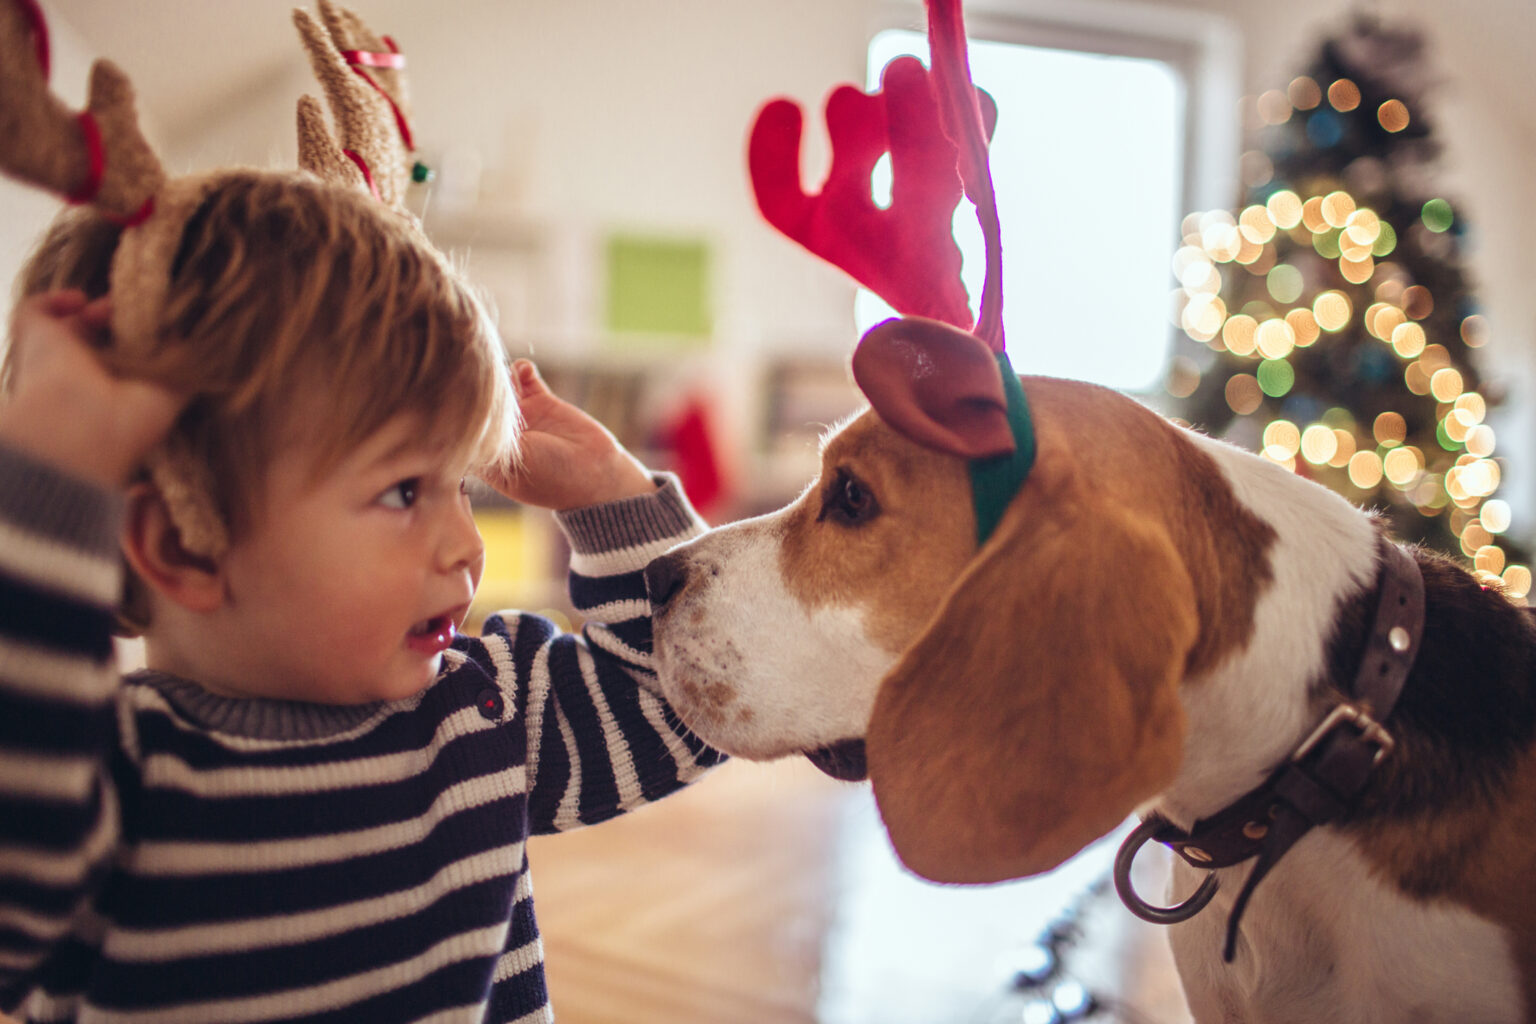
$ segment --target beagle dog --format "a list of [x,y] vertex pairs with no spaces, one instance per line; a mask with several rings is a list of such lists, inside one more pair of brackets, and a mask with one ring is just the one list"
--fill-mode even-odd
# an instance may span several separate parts
[[[868,410],[825,439],[820,477],[786,509],[718,529],[667,554],[648,568],[661,687],[674,708],[704,740],[734,755],[762,760],[803,753],[833,776],[869,779],[895,850],[911,870],[937,882],[988,883],[1049,870],[1138,811],[1176,852],[1169,899],[1200,891],[1201,912],[1169,917],[1174,955],[1195,1020],[1208,1023],[1536,1022],[1536,627],[1529,612],[1445,558],[1389,544],[1375,520],[1321,486],[1239,449],[1174,425],[1120,394],[1076,381],[1023,378],[1039,449],[1034,469],[994,532],[978,549],[965,460],[912,443]],[[1313,796],[1297,796],[1295,766],[1334,733],[1371,746],[1349,794],[1273,848],[1215,857],[1195,841],[1218,825],[1262,843],[1329,786],[1307,775]],[[1373,643],[1402,689],[1384,700],[1356,689],[1375,669]]]

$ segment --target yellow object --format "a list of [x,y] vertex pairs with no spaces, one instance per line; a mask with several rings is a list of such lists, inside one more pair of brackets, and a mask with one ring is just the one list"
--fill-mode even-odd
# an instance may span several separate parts
[[546,513],[514,509],[480,509],[475,511],[475,521],[485,544],[485,564],[483,577],[465,627],[466,631],[478,631],[478,623],[491,613],[511,608],[537,610],[559,599],[564,580],[554,570],[553,529]]

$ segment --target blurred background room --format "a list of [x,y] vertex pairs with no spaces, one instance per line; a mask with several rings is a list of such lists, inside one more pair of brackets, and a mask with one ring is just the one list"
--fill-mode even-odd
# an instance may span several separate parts
[[[992,162],[1003,228],[1010,357],[1021,372],[1092,379],[1274,459],[1392,517],[1398,535],[1454,552],[1523,598],[1536,530],[1536,202],[1529,170],[1536,158],[1536,11],[1527,0],[1359,0],[979,0],[966,4],[975,78],[1000,108]],[[819,434],[860,405],[845,365],[859,333],[885,315],[871,296],[770,228],[757,214],[746,173],[745,138],[758,106],[783,94],[808,108],[803,174],[814,189],[828,164],[819,108],[836,83],[876,87],[885,61],[923,48],[921,3],[859,0],[354,0],[352,6],[407,54],[417,157],[434,172],[411,199],[427,230],[492,299],[510,353],[533,356],[556,389],[600,418],[651,466],[674,471],[711,524],[767,511],[793,499],[814,475]],[[729,764],[700,786],[601,830],[536,840],[530,854],[559,1020],[645,1024],[981,1024],[1089,1019],[1165,1024],[1187,1021],[1162,934],[1133,921],[1104,886],[1115,836],[1045,878],[971,890],[922,885],[894,863],[865,786],[831,783],[805,763]],[[176,173],[229,164],[294,165],[294,100],[315,88],[283,0],[42,0],[52,29],[54,91],[79,106],[90,60],[110,56],[132,76],[148,136]],[[489,566],[474,616],[512,605],[569,620],[560,540],[547,518],[485,495],[476,495]],[[0,184],[0,274],[10,281],[58,204],[20,185]],[[955,219],[963,250],[979,252],[979,233],[963,208]],[[1155,878],[1162,868],[1150,850],[1138,868]],[[966,261],[974,296],[981,267]]]

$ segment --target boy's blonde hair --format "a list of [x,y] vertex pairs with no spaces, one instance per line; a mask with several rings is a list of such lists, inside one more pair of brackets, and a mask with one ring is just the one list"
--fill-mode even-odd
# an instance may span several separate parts
[[[481,466],[511,460],[516,449],[517,412],[504,349],[484,307],[462,278],[407,218],[362,192],[324,183],[307,172],[226,171],[186,223],[172,267],[169,293],[152,351],[129,358],[110,348],[105,354],[116,373],[153,380],[194,396],[166,440],[197,468],[231,541],[250,529],[267,470],[300,426],[314,474],[321,475],[386,424],[402,416],[419,415],[432,442],[449,444]],[[107,293],[108,272],[121,230],[92,211],[75,209],[58,217],[27,264],[16,289],[23,296],[58,288],[80,288],[92,297]],[[121,614],[127,625],[140,630],[148,623],[142,594],[131,584]],[[323,409],[320,418],[297,425],[295,416]]]

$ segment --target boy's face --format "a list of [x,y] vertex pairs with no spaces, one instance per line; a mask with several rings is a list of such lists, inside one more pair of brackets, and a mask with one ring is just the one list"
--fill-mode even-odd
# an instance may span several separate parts
[[225,556],[227,644],[234,647],[230,669],[239,666],[238,679],[209,681],[217,689],[252,695],[338,704],[400,699],[419,692],[436,677],[446,645],[465,616],[483,570],[483,548],[462,484],[468,465],[449,463],[445,447],[430,443],[415,418],[397,418],[316,481],[311,479],[313,462],[302,446],[279,453],[271,468],[252,529]]

